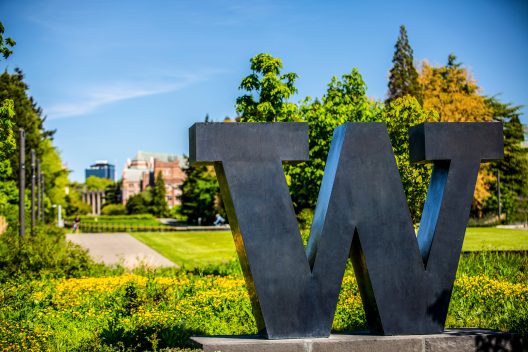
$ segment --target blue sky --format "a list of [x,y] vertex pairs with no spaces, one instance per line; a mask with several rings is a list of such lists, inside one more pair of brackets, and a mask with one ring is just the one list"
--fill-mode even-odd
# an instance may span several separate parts
[[[0,19],[6,28],[6,34],[17,41],[13,56],[0,63],[1,69],[20,67],[25,73],[30,92],[47,115],[46,128],[56,129],[55,142],[72,173],[71,180],[84,181],[84,169],[95,160],[105,159],[116,164],[119,176],[126,160],[140,150],[164,152],[179,154],[188,153],[188,129],[194,122],[202,121],[207,112],[215,121],[235,114],[234,105],[241,79],[249,73],[249,59],[261,51],[282,58],[285,72],[293,71],[299,75],[297,101],[306,96],[319,97],[324,93],[331,76],[344,74],[357,66],[368,86],[368,96],[383,100],[387,90],[387,77],[400,24],[406,25],[416,61],[426,60],[435,65],[445,64],[449,53],[454,53],[469,69],[486,95],[500,94],[503,101],[528,106],[528,7],[526,1],[299,1],[85,1],[59,0],[33,1],[1,0],[0,4]],[[523,123],[527,123],[528,108],[524,107]]]

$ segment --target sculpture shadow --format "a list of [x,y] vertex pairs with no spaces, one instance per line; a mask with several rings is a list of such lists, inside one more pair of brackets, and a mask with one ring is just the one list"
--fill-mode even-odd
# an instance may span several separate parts
[[427,311],[427,315],[430,316],[433,321],[438,324],[444,326],[451,295],[451,290],[446,289],[441,292],[439,296],[432,304],[428,306]]
[[484,335],[475,337],[475,351],[482,352],[500,352],[523,351],[528,351],[528,347],[518,335],[506,335],[492,336],[488,336]]
[[155,350],[162,348],[168,348],[183,347],[196,348],[197,346],[189,337],[199,335],[204,335],[204,331],[187,327],[184,323],[171,326],[139,326],[131,330],[125,329],[122,325],[112,324],[103,329],[99,336],[101,340],[105,345],[117,347],[127,350],[131,349],[140,351]]

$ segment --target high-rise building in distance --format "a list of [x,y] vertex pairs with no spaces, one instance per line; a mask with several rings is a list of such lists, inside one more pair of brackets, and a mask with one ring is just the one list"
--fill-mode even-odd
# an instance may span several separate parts
[[89,178],[90,176],[94,176],[100,178],[105,178],[110,180],[115,181],[115,166],[107,161],[105,160],[100,160],[89,166],[89,168],[85,169],[85,180]]

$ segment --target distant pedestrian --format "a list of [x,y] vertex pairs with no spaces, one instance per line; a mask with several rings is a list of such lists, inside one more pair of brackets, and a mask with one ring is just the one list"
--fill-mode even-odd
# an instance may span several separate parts
[[73,233],[78,233],[80,229],[80,217],[81,216],[77,215],[74,220],[73,225]]
[[225,224],[225,220],[220,214],[216,214],[216,217],[214,223],[215,226],[219,226]]

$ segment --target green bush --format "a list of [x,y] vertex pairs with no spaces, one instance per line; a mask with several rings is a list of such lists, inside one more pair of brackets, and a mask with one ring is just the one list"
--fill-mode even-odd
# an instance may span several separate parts
[[[121,267],[112,270],[92,262],[83,250],[65,241],[63,233],[56,228],[41,227],[34,237],[20,238],[10,230],[0,238],[0,350],[103,351],[143,351],[194,347],[188,337],[196,334],[219,335],[254,334],[257,330],[249,297],[238,261],[188,271],[175,268],[156,269],[140,268],[128,274]],[[528,257],[523,253],[493,252],[476,253],[472,252],[461,257],[445,327],[458,327],[473,326],[514,331],[528,338]],[[346,270],[333,323],[333,331],[366,330],[367,326],[357,284],[350,262]]]
[[[114,227],[120,228],[125,226],[142,226],[146,227],[153,226],[164,226],[153,216],[149,214],[140,214],[136,215],[115,215],[85,216],[81,216],[81,230],[89,232],[103,232],[107,231],[112,232]],[[74,217],[68,218],[68,223],[72,225]]]
[[11,228],[5,233],[0,236],[0,282],[4,282],[13,277],[77,277],[90,274],[93,269],[105,267],[96,265],[90,258],[86,250],[77,245],[65,240],[64,232],[59,228],[52,226],[37,227],[33,235],[27,234],[22,238]]
[[126,203],[126,207],[127,213],[131,215],[148,213],[150,209],[149,210],[149,206],[151,201],[151,197],[149,196],[149,192],[144,192],[132,196],[128,199]]
[[102,215],[107,216],[126,215],[126,209],[124,205],[120,204],[108,204],[102,208],[101,213]]
[[297,214],[297,219],[301,230],[309,230],[312,224],[314,215],[314,210],[313,210],[309,208],[305,208]]
[[[253,334],[257,332],[247,289],[238,267],[234,263],[191,273],[175,269],[149,270],[142,268],[133,275],[129,274],[103,277],[18,279],[1,285],[0,319],[4,322],[0,329],[0,350],[10,343],[20,350],[87,351],[140,351],[192,347],[189,337],[196,334],[217,335]],[[498,253],[494,256],[473,254],[462,257],[449,310],[446,327],[475,326],[514,331],[528,336],[527,315],[528,285],[523,276],[508,276],[527,260],[522,255]],[[346,270],[333,323],[333,331],[366,330],[367,326],[356,280],[350,263]],[[490,259],[494,261],[482,272],[482,264]]]
[[[94,221],[111,222],[118,222],[141,221],[151,221],[149,220],[157,221],[153,215],[149,214],[136,214],[132,215],[105,215],[95,216],[91,215],[81,216],[81,222],[90,222]],[[67,220],[73,220],[76,216],[70,216]]]

